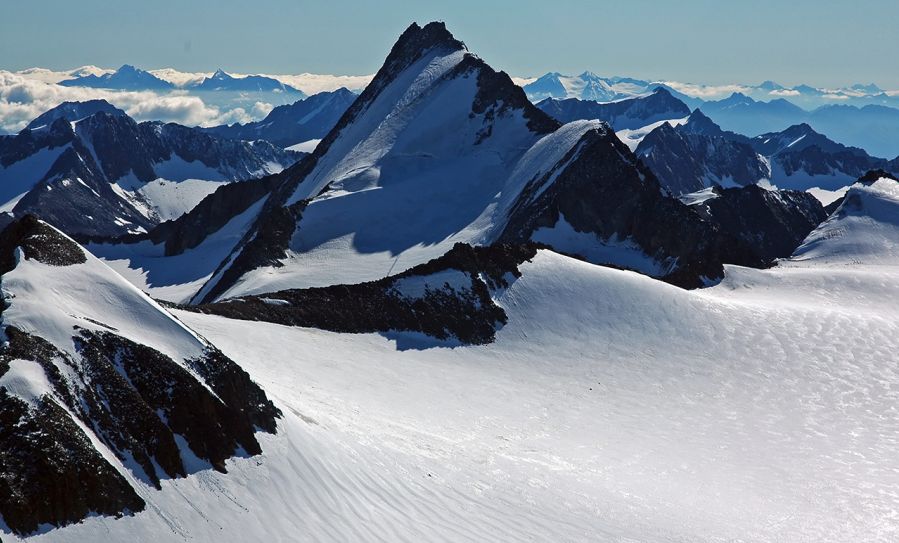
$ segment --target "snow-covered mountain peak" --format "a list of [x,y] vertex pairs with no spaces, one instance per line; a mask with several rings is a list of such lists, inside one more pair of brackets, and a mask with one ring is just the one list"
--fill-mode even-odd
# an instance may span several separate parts
[[[623,242],[628,250],[588,251],[592,256],[619,265],[633,265],[683,285],[698,285],[700,275],[711,278],[721,274],[721,257],[756,265],[755,258],[741,247],[727,248],[728,241],[677,201],[666,201],[655,179],[604,124],[587,122],[560,128],[560,123],[535,107],[505,73],[498,72],[470,52],[438,22],[421,27],[413,25],[402,34],[373,80],[312,154],[281,175],[282,180],[246,238],[193,299],[194,303],[263,292],[369,281],[400,272],[446,253],[457,242],[486,246],[500,238],[507,243],[527,242],[543,227],[554,232],[538,234],[550,240],[569,224],[594,245]],[[643,126],[652,120],[684,119],[691,110],[664,89],[642,98],[598,105],[614,108],[617,119]],[[662,214],[686,236],[697,239],[697,246],[687,247],[672,229],[658,233],[646,214]],[[556,241],[575,253],[566,236]],[[632,204],[607,210],[621,199]],[[593,203],[585,211],[583,197]]]
[[125,112],[102,99],[96,99],[80,102],[64,102],[40,115],[30,122],[26,127],[32,130],[51,125],[54,121],[61,118],[69,122],[74,122],[95,114],[102,112],[118,116],[126,116]]
[[899,265],[899,181],[888,177],[880,177],[875,180],[863,180],[851,186],[839,206],[829,219],[812,232],[795,252],[789,263],[806,266],[810,264],[842,266],[849,265]]

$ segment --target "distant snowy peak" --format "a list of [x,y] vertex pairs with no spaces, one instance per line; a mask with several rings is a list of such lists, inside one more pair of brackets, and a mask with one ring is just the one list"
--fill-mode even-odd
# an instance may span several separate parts
[[771,167],[771,182],[780,187],[802,190],[817,187],[829,190],[838,190],[851,184],[867,171],[880,168],[890,172],[899,172],[899,161],[889,161],[871,156],[861,149],[840,144],[817,132],[805,123],[792,126],[780,132],[764,134],[750,140],[750,144],[761,154],[768,157]]
[[187,88],[200,91],[221,91],[244,92],[281,92],[303,96],[302,92],[273,78],[257,75],[250,75],[243,77],[234,77],[228,74],[223,69],[218,69],[213,75],[196,84],[188,86]]
[[161,489],[160,480],[184,477],[204,468],[225,472],[225,461],[234,455],[259,454],[262,450],[255,436],[257,431],[274,432],[279,412],[247,374],[222,353],[63,234],[29,215],[5,227],[0,236],[0,285],[5,305],[0,319],[4,340],[0,350],[0,410],[4,431],[0,470],[6,491],[0,494],[0,513],[6,526],[18,535],[27,535],[40,528],[75,523],[91,515],[117,516],[137,513],[146,506],[142,495],[152,488]]
[[261,139],[286,148],[296,144],[324,138],[354,101],[358,95],[344,88],[329,92],[322,92],[291,104],[276,107],[261,121],[241,125],[237,124],[208,128],[203,130],[218,136],[251,141]]
[[664,120],[682,119],[690,115],[690,108],[664,88],[657,88],[648,95],[607,103],[598,103],[593,101],[570,98],[562,100],[551,98],[539,102],[537,106],[546,113],[564,123],[579,120],[599,119],[605,121],[615,130],[634,129],[642,127]]
[[79,102],[64,102],[58,106],[42,114],[29,123],[26,128],[33,130],[48,126],[58,119],[63,119],[70,122],[75,122],[100,112],[116,116],[126,116],[125,112],[102,99]]
[[801,123],[789,127],[779,132],[762,134],[751,139],[751,142],[758,152],[766,156],[773,156],[785,152],[796,152],[814,146],[825,152],[835,152],[846,151],[860,154],[865,154],[863,150],[856,148],[851,148],[840,144],[815,131],[811,126],[805,123]]
[[102,88],[120,90],[170,90],[176,88],[173,84],[157,77],[151,73],[129,65],[124,65],[114,72],[101,75],[90,74],[59,82],[61,86]]
[[770,80],[766,80],[757,86],[757,88],[768,91],[772,91],[781,90],[785,89],[785,87],[775,82]]
[[588,71],[576,76],[567,76],[556,72],[545,74],[523,88],[531,100],[536,102],[549,98],[562,99],[575,98],[600,102],[605,102],[627,98],[647,92],[651,86],[650,82],[626,78],[604,78]]

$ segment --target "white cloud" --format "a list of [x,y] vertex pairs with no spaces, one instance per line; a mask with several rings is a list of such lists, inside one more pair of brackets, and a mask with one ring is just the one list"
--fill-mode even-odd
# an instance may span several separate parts
[[670,81],[662,81],[662,83],[688,96],[705,100],[711,100],[721,98],[725,98],[736,92],[743,93],[751,92],[750,88],[743,85],[732,84],[728,85],[703,85]]
[[358,76],[340,75],[316,74],[304,73],[297,75],[273,75],[261,74],[278,80],[285,84],[296,88],[309,95],[315,94],[326,91],[332,91],[342,87],[346,87],[350,90],[359,91],[365,88],[375,75],[362,75]]
[[[285,74],[248,74],[227,72],[234,77],[241,78],[250,75],[261,75],[275,79],[286,85],[293,87],[309,95],[315,94],[326,91],[332,91],[342,87],[357,91],[364,89],[372,79],[374,75],[337,75],[304,73],[295,75]],[[214,72],[185,72],[170,68],[148,70],[153,74],[162,79],[181,87],[200,82],[204,79],[211,76]]]
[[[54,83],[61,72],[38,69],[33,69],[20,73],[0,70],[0,132],[17,133],[35,117],[65,101],[83,101],[93,99],[104,99],[123,110],[138,121],[155,120],[174,122],[191,126],[198,125],[207,126],[237,122],[243,123],[262,118],[273,108],[271,104],[258,102],[248,111],[242,108],[226,109],[207,104],[199,97],[189,95],[183,91],[160,93],[149,91],[121,91],[75,87],[64,87]],[[88,67],[82,70],[96,69]]]
[[147,70],[157,77],[180,87],[201,82],[204,79],[211,76],[213,72],[184,72],[171,68],[164,68],[160,69]]
[[781,97],[785,97],[800,96],[801,92],[797,90],[791,89],[776,89],[770,91],[769,94],[773,96]]
[[45,82],[46,83],[57,83],[64,80],[87,75],[101,75],[112,72],[113,70],[90,65],[86,65],[75,69],[62,71],[55,71],[43,68],[31,68],[17,72],[14,72],[27,78]]

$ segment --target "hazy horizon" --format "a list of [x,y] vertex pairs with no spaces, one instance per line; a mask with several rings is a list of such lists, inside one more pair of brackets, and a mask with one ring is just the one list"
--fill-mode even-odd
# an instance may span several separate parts
[[891,23],[899,14],[899,5],[882,0],[861,0],[851,5],[821,8],[820,3],[804,0],[788,3],[765,0],[748,5],[722,4],[707,0],[691,0],[672,5],[646,1],[626,2],[571,2],[559,6],[535,2],[495,2],[485,6],[466,0],[447,6],[390,0],[376,4],[321,3],[262,0],[251,7],[237,1],[177,3],[171,0],[135,5],[105,5],[99,0],[86,0],[77,4],[55,1],[7,4],[0,26],[0,45],[5,69],[16,71],[34,67],[65,71],[88,64],[112,69],[127,63],[146,69],[172,68],[183,72],[211,72],[218,68],[238,73],[367,75],[375,72],[398,35],[411,23],[444,20],[451,32],[490,64],[516,77],[535,77],[551,71],[574,75],[588,70],[604,76],[623,76],[707,84],[756,84],[769,79],[789,87],[803,83],[821,87],[842,87],[857,83],[874,83],[885,88],[899,88],[899,74],[892,54]]

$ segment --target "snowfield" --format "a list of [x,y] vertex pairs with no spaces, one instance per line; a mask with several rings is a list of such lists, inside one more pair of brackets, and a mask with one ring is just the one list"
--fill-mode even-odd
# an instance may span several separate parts
[[899,269],[892,267],[819,268],[799,261],[766,271],[732,268],[720,286],[688,292],[634,273],[602,268],[543,250],[522,268],[523,276],[495,295],[510,317],[490,346],[444,348],[425,338],[407,335],[348,335],[181,312],[175,315],[245,367],[285,413],[276,436],[261,435],[263,456],[229,461],[227,475],[206,471],[141,495],[150,502],[146,512],[122,519],[90,518],[81,524],[34,537],[36,541],[77,541],[103,534],[107,540],[240,541],[259,540],[376,541],[894,541],[899,527],[899,421],[896,417],[899,329],[894,301],[899,295]]

